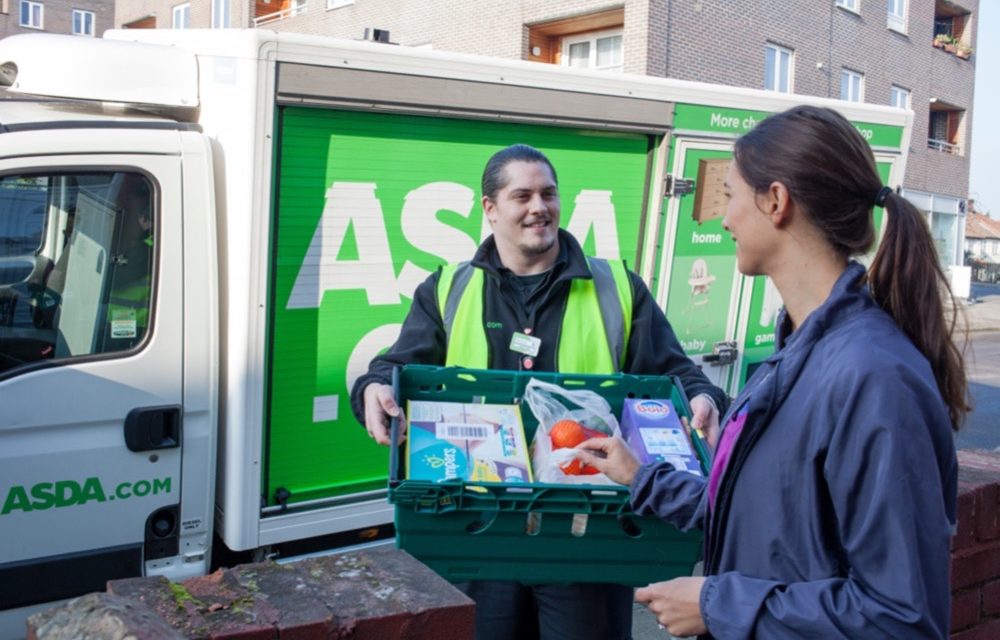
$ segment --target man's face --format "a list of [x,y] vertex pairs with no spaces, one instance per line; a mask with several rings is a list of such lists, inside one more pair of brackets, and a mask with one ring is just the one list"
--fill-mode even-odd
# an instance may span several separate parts
[[506,186],[498,191],[493,201],[483,196],[483,207],[490,223],[497,246],[503,252],[517,252],[526,258],[532,259],[558,250],[557,235],[560,219],[560,201],[556,183],[548,166],[542,162],[512,161],[503,168],[507,181]]

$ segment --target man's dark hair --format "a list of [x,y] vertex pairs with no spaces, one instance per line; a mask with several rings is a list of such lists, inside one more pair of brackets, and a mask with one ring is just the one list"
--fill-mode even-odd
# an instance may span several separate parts
[[525,144],[514,144],[498,151],[489,159],[484,170],[482,178],[482,194],[490,200],[494,200],[497,192],[506,186],[507,180],[504,170],[505,166],[511,162],[519,161],[526,162],[539,162],[547,165],[552,175],[553,180],[558,184],[557,174],[551,162],[541,151]]

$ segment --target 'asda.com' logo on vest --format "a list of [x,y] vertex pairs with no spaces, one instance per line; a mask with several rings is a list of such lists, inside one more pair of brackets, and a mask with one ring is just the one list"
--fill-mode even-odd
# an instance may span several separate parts
[[74,480],[64,480],[52,482],[41,482],[31,486],[13,485],[7,492],[0,509],[0,517],[16,511],[27,512],[82,505],[92,502],[100,503],[117,500],[122,500],[171,493],[171,478],[122,482],[116,485],[110,491],[106,490],[99,477],[89,477],[81,483]]

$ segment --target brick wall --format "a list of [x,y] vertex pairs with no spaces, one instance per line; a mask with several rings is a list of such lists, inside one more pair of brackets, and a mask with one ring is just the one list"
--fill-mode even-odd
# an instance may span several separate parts
[[[117,11],[115,25],[118,29],[124,25],[154,15],[156,28],[172,28],[173,16],[173,8],[187,3],[190,8],[190,28],[211,28],[213,0],[117,0]],[[252,26],[255,8],[253,1],[241,0],[227,0],[230,13],[230,28],[244,28]],[[274,2],[274,11],[278,10],[278,3]],[[314,5],[324,0],[312,0]]]
[[959,452],[960,478],[957,533],[952,542],[952,640],[994,640],[1000,637],[1000,453],[964,450]]
[[22,33],[47,33],[72,34],[72,9],[94,12],[95,35],[99,35],[104,31],[113,27],[114,22],[115,0],[36,0],[43,6],[42,21],[42,30],[20,27],[20,0],[0,0],[0,37]]
[[[975,55],[970,62],[932,47],[934,0],[910,0],[906,35],[887,29],[887,4],[885,0],[859,0],[859,14],[836,7],[833,1],[818,3],[813,0],[761,0],[754,3],[754,12],[746,12],[742,5],[724,0],[703,0],[692,2],[670,2],[668,10],[669,28],[667,60],[667,76],[756,88],[764,88],[764,46],[769,42],[794,50],[794,93],[840,98],[840,70],[847,68],[865,74],[864,101],[872,104],[888,104],[892,84],[910,90],[915,119],[904,184],[909,188],[960,197],[967,196],[969,165],[968,132],[971,126]],[[952,155],[927,149],[930,98],[936,98],[965,109],[962,155]],[[978,0],[962,0],[958,4],[972,12],[973,33],[978,12]]]
[[114,636],[166,640],[189,638],[243,640],[303,639],[384,640],[471,640],[474,635],[474,602],[404,551],[383,547],[277,565],[271,562],[244,565],[174,584],[159,576],[110,581],[107,593],[89,594],[28,618],[28,640],[54,640],[60,638],[102,638]]

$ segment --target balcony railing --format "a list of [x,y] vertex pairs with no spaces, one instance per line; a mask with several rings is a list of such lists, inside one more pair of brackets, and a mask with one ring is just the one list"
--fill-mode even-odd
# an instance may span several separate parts
[[961,151],[960,146],[956,144],[953,144],[943,140],[933,139],[928,139],[928,148],[953,155],[960,155]]
[[291,6],[286,9],[254,18],[254,26],[257,27],[275,22],[291,17],[305,13],[307,6],[307,2],[302,1],[297,3],[293,2]]

